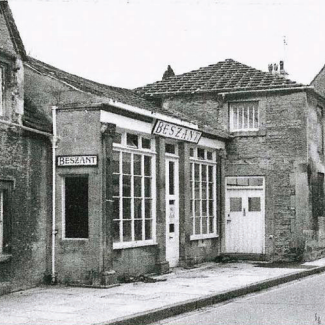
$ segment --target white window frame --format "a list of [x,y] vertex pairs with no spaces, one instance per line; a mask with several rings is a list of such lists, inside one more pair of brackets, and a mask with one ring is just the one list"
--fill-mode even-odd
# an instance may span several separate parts
[[[241,102],[233,102],[229,103],[229,118],[230,132],[249,131],[259,131],[260,120],[259,101],[243,101]],[[252,114],[252,119],[253,125],[251,126],[249,125],[251,110],[253,107]],[[237,120],[234,124],[234,115],[235,117],[234,111],[236,110]],[[245,116],[244,112],[247,111],[247,122],[244,118]],[[257,114],[257,122],[254,120]],[[241,113],[241,120],[239,117],[239,113]],[[245,123],[247,124],[245,128]]]
[[[119,220],[120,224],[119,228],[120,234],[119,233],[120,242],[113,242],[113,249],[120,249],[134,247],[147,246],[156,244],[156,162],[155,139],[148,135],[144,135],[129,131],[116,131],[121,134],[121,143],[113,143],[113,149],[115,152],[119,152],[119,201],[119,219],[113,216],[113,220],[115,221]],[[142,163],[141,166],[141,193],[142,207],[141,211],[142,219],[142,238],[145,238],[145,208],[144,210],[145,202],[145,192],[144,182],[145,178],[144,171],[144,156],[147,156],[151,157],[151,195],[152,205],[151,210],[152,230],[152,238],[147,240],[146,239],[140,240],[134,240],[135,236],[134,201],[134,172],[133,155],[135,154],[141,156]],[[123,224],[123,211],[122,207],[123,197],[123,190],[122,157],[123,153],[130,153],[131,155],[131,200],[131,233],[132,241],[123,242],[123,229],[120,225]],[[127,133],[135,135],[138,135],[138,149],[127,145]],[[141,148],[142,142],[142,138],[146,138],[151,140],[151,149]],[[113,199],[118,197],[113,196]]]
[[[191,185],[191,203],[192,213],[190,217],[192,224],[192,232],[190,236],[190,240],[200,240],[218,237],[217,220],[217,196],[216,192],[217,188],[217,182],[216,178],[217,174],[216,151],[210,148],[195,147],[191,147],[194,151],[194,155],[190,157],[191,169],[191,175],[190,179]],[[208,166],[213,166],[213,198],[212,196],[213,204],[213,232],[210,232],[210,225],[209,221],[210,215],[208,215],[209,207],[209,201],[208,186],[207,189],[207,195],[206,199],[207,203],[207,212],[206,216],[203,215],[202,210],[202,202],[205,198],[202,198],[202,165],[206,165],[206,179],[207,185],[209,184],[208,171]],[[199,188],[200,212],[200,234],[195,234],[195,218],[197,218],[195,208],[195,200],[196,202],[195,193],[195,164],[199,164],[200,175],[199,176],[200,190]],[[202,222],[203,218],[207,218],[207,233],[202,235]],[[198,149],[204,149],[204,159],[198,157]],[[210,160],[207,159],[207,151],[212,152],[212,159]]]

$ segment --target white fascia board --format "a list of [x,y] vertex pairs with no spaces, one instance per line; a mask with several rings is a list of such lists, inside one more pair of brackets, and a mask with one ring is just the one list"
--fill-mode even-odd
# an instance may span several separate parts
[[194,129],[199,129],[197,124],[192,123],[184,121],[180,119],[159,113],[136,107],[122,103],[110,99],[104,102],[114,107],[120,108],[130,112],[136,113],[140,115],[147,116],[155,119],[164,120],[164,121],[176,124]]
[[205,138],[207,137],[202,136],[200,140],[199,141],[198,146],[202,146],[215,149],[225,149],[225,142],[215,139]]
[[105,123],[109,123],[116,124],[117,128],[128,130],[139,133],[151,134],[153,124],[124,116],[101,110],[100,113],[100,122]]

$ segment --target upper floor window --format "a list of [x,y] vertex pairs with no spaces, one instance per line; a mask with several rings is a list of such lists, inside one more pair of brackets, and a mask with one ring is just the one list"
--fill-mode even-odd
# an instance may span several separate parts
[[230,130],[231,132],[240,131],[257,131],[259,128],[259,115],[258,102],[239,102],[237,103],[230,103],[229,108],[229,112],[230,120],[229,118]]
[[4,69],[1,65],[0,68],[0,116],[2,116],[4,111],[4,106],[3,108],[4,104],[3,104],[4,102],[3,98],[4,96]]

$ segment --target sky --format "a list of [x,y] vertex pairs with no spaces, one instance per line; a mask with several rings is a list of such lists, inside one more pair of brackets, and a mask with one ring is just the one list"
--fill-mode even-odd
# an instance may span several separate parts
[[167,65],[171,66],[177,75],[230,58],[266,72],[269,63],[276,63],[283,59],[290,79],[308,85],[325,64],[325,18],[325,1],[320,0],[159,0],[8,0],[28,54],[51,65],[77,75],[109,85],[133,89],[161,79]]

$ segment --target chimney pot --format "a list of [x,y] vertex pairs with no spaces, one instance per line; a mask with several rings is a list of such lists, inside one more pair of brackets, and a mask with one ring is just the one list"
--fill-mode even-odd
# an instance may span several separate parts
[[268,70],[271,74],[273,70],[273,65],[271,64],[269,64],[268,66]]

